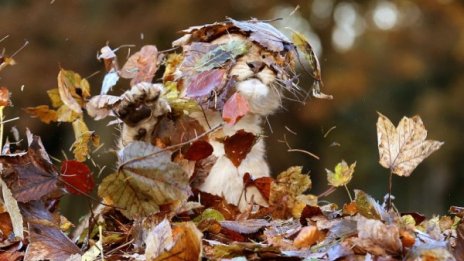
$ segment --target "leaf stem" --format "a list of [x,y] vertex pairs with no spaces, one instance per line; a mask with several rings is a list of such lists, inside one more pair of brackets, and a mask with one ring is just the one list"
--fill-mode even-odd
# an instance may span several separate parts
[[349,190],[346,184],[345,183],[344,187],[346,190],[350,200],[350,202],[353,202],[353,199]]
[[390,171],[388,185],[388,193],[387,208],[387,212],[390,211],[390,210],[392,206],[392,201],[391,197],[392,189],[392,182],[393,172],[391,168]]
[[3,112],[4,106],[0,106],[0,151],[4,150],[3,149],[3,140],[4,124],[4,117]]

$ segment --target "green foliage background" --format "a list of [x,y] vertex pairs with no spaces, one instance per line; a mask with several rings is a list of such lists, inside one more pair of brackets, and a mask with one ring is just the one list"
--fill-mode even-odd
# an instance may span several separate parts
[[[303,165],[313,179],[313,194],[323,192],[327,186],[324,168],[332,169],[341,159],[351,162],[357,161],[356,173],[349,187],[363,189],[380,200],[386,193],[388,173],[378,163],[377,141],[375,131],[376,111],[380,111],[396,122],[404,115],[420,114],[429,131],[429,138],[445,141],[443,148],[418,167],[409,179],[394,177],[393,194],[397,197],[396,204],[401,211],[418,211],[428,214],[445,212],[450,204],[464,206],[462,158],[464,154],[464,72],[464,5],[461,1],[443,0],[348,1],[320,0],[306,1],[272,0],[213,0],[161,0],[157,1],[103,0],[57,0],[53,1],[13,0],[0,0],[0,36],[9,35],[0,45],[10,55],[27,39],[31,44],[16,57],[18,65],[1,72],[0,85],[7,86],[13,93],[12,99],[15,106],[6,110],[7,117],[21,116],[21,120],[14,123],[22,132],[27,127],[41,136],[49,152],[56,157],[62,157],[61,149],[70,157],[68,149],[74,138],[70,126],[43,125],[39,120],[30,119],[20,108],[48,103],[45,90],[56,87],[56,76],[60,67],[73,70],[86,77],[103,68],[96,58],[96,53],[108,40],[112,47],[127,44],[156,44],[159,49],[169,49],[171,42],[179,36],[176,32],[189,26],[224,20],[227,15],[236,19],[285,17],[284,22],[274,23],[282,30],[288,26],[304,33],[319,51],[325,92],[335,96],[333,101],[315,100],[304,105],[287,101],[284,110],[270,118],[273,134],[268,130],[269,161],[275,174],[292,165]],[[115,158],[110,149],[116,145],[116,131],[102,122],[92,122],[89,127],[96,129],[108,146],[96,160],[111,163]],[[297,153],[286,153],[287,146],[279,141],[285,135],[293,148],[305,149],[321,156],[319,161]],[[89,79],[95,94],[99,92],[103,72]],[[345,192],[340,189],[328,199],[337,202],[347,201]],[[309,88],[311,80],[302,76],[301,85]],[[80,199],[66,204],[75,211],[75,202],[86,202]],[[324,134],[333,126],[337,127],[324,138]],[[287,131],[285,126],[299,134],[294,135]],[[395,23],[390,27],[392,11]],[[300,9],[289,16],[298,4]],[[111,173],[111,166],[104,173]],[[121,85],[117,92],[124,91]]]

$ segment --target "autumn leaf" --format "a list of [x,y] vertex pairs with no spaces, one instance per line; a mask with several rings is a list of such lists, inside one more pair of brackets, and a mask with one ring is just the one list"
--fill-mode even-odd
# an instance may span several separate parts
[[29,203],[21,205],[21,210],[25,219],[28,224],[29,238],[29,243],[26,250],[24,260],[66,260],[74,255],[80,255],[80,249],[61,231],[52,214],[45,207],[41,201],[33,201]]
[[342,162],[338,163],[335,167],[334,173],[330,170],[326,169],[327,175],[327,177],[329,185],[336,187],[343,186],[347,185],[350,181],[354,172],[354,168],[356,167],[356,162],[352,163],[349,167],[348,165],[343,159]]
[[82,119],[76,119],[72,124],[75,136],[75,141],[70,148],[74,151],[73,152],[75,159],[79,161],[85,161],[90,152],[89,151],[89,142],[95,147],[99,146],[100,141],[98,136],[93,131],[89,131],[88,127]]
[[166,251],[162,252],[156,259],[149,259],[152,260],[161,261],[161,260],[184,261],[195,261],[201,259],[202,247],[202,239],[203,235],[198,229],[193,222],[183,222],[179,223],[173,223],[172,234],[174,245]]
[[120,96],[104,95],[99,95],[92,97],[86,104],[86,108],[88,115],[96,120],[99,120],[104,118],[112,114],[113,108],[114,108],[120,103],[122,99]]
[[108,204],[112,204],[116,207],[120,209],[125,216],[131,219],[157,213],[161,205],[165,205],[175,202],[185,202],[191,192],[188,175],[184,171],[178,164],[171,162],[171,153],[167,151],[163,151],[156,147],[148,143],[136,141],[130,144],[119,152],[119,168],[118,172],[107,176],[102,182],[99,187],[98,193]]
[[63,161],[61,168],[61,173],[60,177],[64,184],[67,191],[73,194],[81,195],[87,193],[91,192],[95,184],[92,173],[91,172],[87,165],[78,161],[72,160]]
[[90,87],[88,82],[86,79],[82,79],[80,75],[72,71],[61,69],[59,73],[57,78],[58,82],[58,89],[62,102],[72,110],[78,114],[82,114],[82,108],[87,100],[90,96]]
[[396,129],[388,118],[379,113],[379,117],[377,123],[377,128],[378,146],[380,157],[380,164],[384,167],[390,169],[392,173],[402,176],[409,176],[416,167],[419,164],[432,153],[440,148],[445,143],[432,140],[426,140],[427,132],[420,117],[418,115],[411,118],[403,117]]
[[224,140],[224,150],[226,155],[237,168],[241,163],[246,157],[256,142],[257,138],[253,133],[247,132],[242,129],[237,131],[234,135],[226,137]]
[[47,94],[52,104],[53,109],[54,108],[58,108],[65,104],[62,102],[58,88],[54,88],[54,89],[47,90]]
[[158,69],[162,56],[158,52],[156,46],[152,45],[145,45],[137,52],[130,57],[119,72],[119,76],[128,79],[132,79],[130,83],[132,87],[133,86],[141,82],[151,82],[155,74]]
[[196,161],[204,159],[208,157],[213,153],[213,149],[212,145],[208,142],[203,140],[198,140],[194,142],[193,142],[185,153],[184,157],[189,160]]
[[58,120],[58,115],[56,110],[50,109],[48,105],[40,105],[36,107],[28,107],[24,109],[26,113],[30,114],[32,117],[36,117],[40,119],[43,123],[49,124],[50,122],[54,122]]
[[224,105],[222,115],[222,119],[223,117],[224,121],[231,125],[233,125],[249,112],[250,109],[247,101],[240,93],[236,92],[228,99]]
[[163,252],[172,248],[174,244],[174,240],[173,238],[172,231],[170,223],[167,219],[165,219],[155,226],[147,229],[146,232],[146,236],[144,240],[145,246],[146,244],[145,251],[145,258],[148,260],[155,260]]
[[216,88],[222,85],[224,80],[225,70],[223,69],[212,69],[214,70],[206,71],[202,72],[191,77],[187,87],[185,95],[189,97],[198,97],[207,95]]
[[306,37],[302,34],[298,32],[293,32],[292,37],[292,41],[294,45],[298,48],[298,50],[302,52],[306,61],[309,63],[311,71],[311,76],[315,79],[313,80],[321,81],[321,70],[319,61],[315,53],[313,48],[310,44]]
[[12,104],[10,98],[11,94],[8,89],[8,88],[2,86],[1,88],[0,86],[0,106],[10,106]]
[[0,57],[0,71],[1,71],[8,66],[12,66],[16,64],[16,61],[11,57],[3,56],[3,54],[1,54]]
[[[23,219],[18,204],[11,191],[2,179],[0,177],[0,185],[2,193],[3,204],[7,211],[9,216],[8,218],[11,219],[11,224],[13,234],[13,238],[17,238],[22,239],[24,238]],[[9,238],[10,234],[8,234],[2,233]],[[3,171],[1,164],[0,165],[0,172]],[[2,201],[0,199],[0,204]]]
[[33,136],[32,140],[26,153],[4,155],[0,156],[0,161],[3,165],[4,170],[1,174],[3,180],[11,191],[15,199],[19,202],[28,202],[32,200],[38,200],[57,189],[57,180],[58,174],[50,160],[38,136]]
[[381,219],[385,216],[385,212],[381,205],[374,199],[363,191],[359,190],[354,190],[355,192],[355,196],[356,208],[358,212],[359,213],[363,216],[370,219]]
[[237,232],[241,234],[249,234],[254,233],[263,228],[270,225],[270,224],[271,223],[264,219],[246,219],[248,220],[235,221],[223,220],[225,221],[220,221],[221,226],[227,229]]
[[173,111],[178,113],[182,113],[185,111],[190,112],[197,111],[201,110],[197,102],[193,99],[191,99],[181,96],[179,91],[177,89],[177,84],[178,83],[169,81],[170,82],[165,82],[163,93],[161,94],[164,99],[169,103],[169,105]]
[[245,173],[243,177],[243,181],[245,188],[252,186],[256,187],[263,197],[268,201],[269,200],[271,185],[273,181],[274,183],[274,179],[270,177],[262,177],[254,179],[253,178],[250,174],[249,172]]

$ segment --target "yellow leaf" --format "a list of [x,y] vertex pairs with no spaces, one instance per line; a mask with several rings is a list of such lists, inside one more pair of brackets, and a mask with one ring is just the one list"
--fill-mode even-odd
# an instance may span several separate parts
[[72,145],[71,148],[73,151],[74,156],[77,161],[85,161],[89,153],[88,143],[91,142],[96,146],[98,145],[99,138],[95,137],[97,135],[93,131],[89,131],[89,130],[85,123],[82,119],[77,119],[72,123],[75,136],[75,141]]
[[[23,218],[20,211],[17,201],[14,197],[11,191],[2,179],[0,177],[0,187],[4,204],[5,207],[11,219],[14,236],[14,238],[18,238],[22,239],[24,238],[23,229]],[[2,173],[3,168],[0,163],[0,170]]]
[[163,92],[162,95],[168,102],[173,111],[178,112],[188,111],[189,112],[198,111],[201,109],[200,108],[197,102],[193,99],[182,98],[180,97],[180,93],[177,89],[177,85],[176,82],[166,82],[164,87],[165,87]]
[[38,118],[43,122],[47,124],[51,123],[49,122],[54,122],[58,120],[58,116],[57,111],[50,109],[48,105],[39,105],[41,106],[32,107],[28,107],[24,109],[25,111],[33,117],[37,117]]
[[86,79],[82,79],[80,75],[72,71],[61,69],[59,73],[57,78],[58,82],[58,89],[62,102],[66,105],[72,110],[79,114],[82,114],[82,108],[87,100],[90,96],[90,87],[88,82]]
[[391,170],[391,172],[401,176],[409,176],[416,167],[419,164],[432,153],[440,148],[444,144],[442,142],[431,140],[426,140],[427,132],[420,117],[418,115],[411,118],[404,117],[400,122],[396,128],[387,117],[379,113],[379,117],[377,123],[377,128],[378,146],[380,157],[379,161],[382,166]]
[[349,166],[348,165],[343,159],[342,162],[338,163],[335,167],[334,173],[330,170],[326,169],[328,182],[329,184],[330,185],[335,187],[344,186],[349,183],[352,178],[353,172],[354,174],[354,169],[356,166],[356,162],[355,162]]
[[61,99],[58,88],[54,88],[47,91],[47,93],[51,102],[53,107],[55,108],[59,108],[60,107],[64,104]]
[[57,113],[57,117],[58,115],[57,121],[62,122],[72,122],[81,117],[80,116],[80,115],[74,111],[64,104],[62,106],[58,108]]

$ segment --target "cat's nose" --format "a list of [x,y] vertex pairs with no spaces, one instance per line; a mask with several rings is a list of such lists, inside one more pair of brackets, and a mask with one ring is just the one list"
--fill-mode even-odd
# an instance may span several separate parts
[[256,74],[258,73],[264,68],[265,64],[263,62],[259,61],[256,61],[252,62],[248,62],[247,64],[249,68],[250,68],[252,72]]

